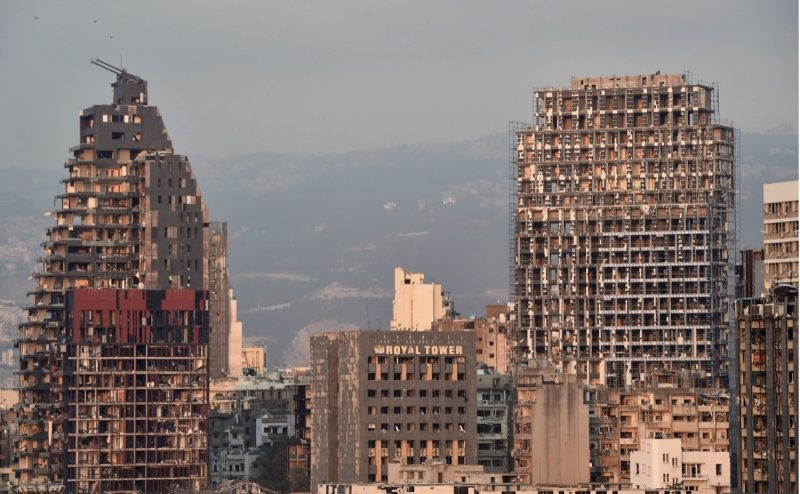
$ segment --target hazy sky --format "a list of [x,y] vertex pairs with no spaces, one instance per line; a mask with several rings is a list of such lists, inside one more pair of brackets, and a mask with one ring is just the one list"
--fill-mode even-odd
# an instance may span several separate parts
[[321,153],[417,142],[459,141],[505,130],[509,120],[530,121],[532,87],[569,84],[569,76],[692,71],[696,78],[720,83],[722,115],[746,131],[764,131],[779,124],[798,125],[798,1],[607,1],[557,2],[383,1],[209,2],[186,1],[84,2],[5,1],[0,2],[0,147],[4,150],[0,166],[59,167],[78,138],[77,117],[79,108],[110,101],[112,75],[88,63],[97,55],[150,81],[150,102],[160,107],[177,152],[190,155],[221,155],[265,151]]

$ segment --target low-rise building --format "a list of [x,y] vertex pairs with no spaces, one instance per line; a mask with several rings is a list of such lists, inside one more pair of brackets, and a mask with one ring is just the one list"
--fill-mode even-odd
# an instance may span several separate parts
[[409,493],[422,494],[478,494],[484,492],[498,492],[518,494],[720,494],[717,490],[710,488],[695,489],[684,486],[673,486],[661,489],[650,489],[634,488],[623,485],[603,485],[585,484],[572,486],[550,485],[533,486],[511,483],[481,484],[456,482],[452,483],[433,483],[427,482],[410,484],[406,481],[398,483],[321,483],[311,492],[315,494],[405,494]]
[[478,464],[484,467],[488,472],[508,472],[511,468],[511,453],[512,447],[511,422],[513,411],[513,384],[511,376],[497,373],[484,366],[479,366],[477,378],[477,414]]
[[527,366],[518,366],[515,377],[517,398],[514,407],[514,430],[513,469],[522,483],[543,484],[573,485],[590,482],[589,408],[584,395],[584,386],[577,382],[577,376],[573,374],[564,374],[544,361],[529,361]]
[[[730,452],[729,432],[730,426],[729,397],[726,391],[718,388],[694,388],[683,383],[683,387],[659,387],[652,385],[628,389],[586,388],[585,392],[590,403],[591,482],[610,484],[627,484],[631,482],[631,454],[638,449],[642,439],[679,439],[683,451]],[[673,381],[666,379],[666,373],[660,386],[672,386]],[[677,378],[671,374],[670,379]]]
[[259,447],[264,444],[272,444],[277,438],[283,438],[294,437],[294,414],[277,414],[265,413],[256,418],[255,436],[256,434],[255,446]]
[[730,490],[730,456],[728,452],[694,451],[683,451],[680,439],[642,439],[638,450],[632,452],[630,457],[631,467],[631,486],[635,488],[652,489],[660,489],[681,486],[697,489],[715,489],[726,491]]

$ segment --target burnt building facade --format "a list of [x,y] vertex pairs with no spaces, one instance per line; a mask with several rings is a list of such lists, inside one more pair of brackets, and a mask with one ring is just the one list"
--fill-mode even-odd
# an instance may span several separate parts
[[[100,61],[94,62],[115,74],[112,103],[95,105],[79,112],[79,144],[70,149],[72,156],[64,165],[68,175],[62,180],[64,191],[55,197],[54,225],[48,228],[31,298],[27,320],[20,325],[18,344],[20,355],[19,379],[20,395],[19,412],[18,477],[21,489],[29,492],[85,489],[73,475],[82,475],[75,465],[98,470],[90,475],[102,476],[101,465],[88,463],[95,453],[81,453],[84,443],[70,436],[77,432],[74,403],[77,379],[68,370],[80,371],[80,362],[91,348],[99,352],[97,364],[104,363],[104,346],[121,344],[92,334],[68,333],[68,293],[80,289],[141,290],[163,290],[180,289],[205,293],[209,285],[208,240],[208,215],[188,158],[175,153],[158,108],[148,105],[148,86],[146,80]],[[187,378],[207,379],[208,365],[185,373]],[[208,333],[199,340],[189,339],[184,344],[208,346]],[[86,348],[70,338],[77,335],[92,343]],[[204,469],[191,474],[204,481]],[[115,320],[115,337],[122,322]],[[105,304],[101,298],[86,303]],[[154,309],[146,304],[139,311]],[[208,358],[195,354],[192,358]]]
[[738,444],[734,444],[737,454],[732,456],[737,463],[733,468],[737,471],[741,492],[752,493],[797,493],[797,383],[795,379],[798,366],[798,318],[797,313],[798,291],[796,286],[785,284],[773,288],[763,297],[741,299],[736,302],[736,312],[738,332],[738,378],[735,384],[735,401],[732,413],[738,416],[738,430],[734,437]]
[[172,485],[198,490],[207,474],[208,452],[208,317],[206,292],[188,289],[146,290],[121,289],[73,289],[66,294],[66,346],[64,371],[65,405],[64,419],[67,492],[167,492]]
[[322,482],[385,482],[388,478],[388,464],[395,460],[408,464],[421,464],[437,460],[447,464],[472,465],[477,463],[476,416],[476,371],[474,334],[470,332],[390,331],[353,331],[313,335],[311,341],[312,379],[311,399],[313,403],[311,469],[312,488]]
[[518,358],[547,359],[567,372],[580,374],[587,383],[620,386],[631,384],[653,370],[689,370],[707,373],[709,383],[726,382],[728,312],[734,231],[734,128],[719,121],[716,88],[689,81],[685,76],[655,73],[650,75],[573,78],[569,87],[540,89],[534,92],[534,124],[512,127],[515,194],[513,201],[513,296],[516,310]]

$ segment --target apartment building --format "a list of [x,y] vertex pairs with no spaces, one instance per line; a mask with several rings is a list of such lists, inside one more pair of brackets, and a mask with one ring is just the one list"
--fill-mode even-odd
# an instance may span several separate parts
[[432,331],[472,331],[475,335],[476,359],[479,365],[484,365],[501,374],[510,375],[515,343],[512,332],[512,314],[505,305],[487,305],[485,317],[451,317],[440,319],[434,322],[432,326]]
[[474,335],[469,332],[391,331],[350,331],[320,334],[311,336],[312,385],[311,398],[313,404],[311,470],[312,491],[322,482],[384,482],[388,480],[388,463],[395,458],[406,464],[420,464],[435,460],[454,465],[477,464],[476,432],[477,428],[476,385]]
[[777,285],[768,291],[765,297],[741,299],[736,302],[736,310],[738,337],[738,378],[735,384],[737,400],[732,413],[738,414],[739,423],[736,461],[741,492],[754,493],[762,492],[779,493],[797,492],[797,390],[798,348],[797,287],[792,285]]
[[785,283],[797,285],[799,280],[798,235],[798,181],[763,184],[764,207],[764,252],[765,280],[774,285]]
[[[181,311],[173,325],[187,329],[185,334],[168,336],[176,351],[194,344],[190,359],[207,359],[208,333],[219,334],[228,330],[213,323],[182,319],[189,314],[202,315],[199,307],[162,306],[151,297],[160,292],[178,289],[207,294],[209,283],[208,214],[188,158],[175,153],[158,107],[148,105],[148,84],[144,79],[99,60],[93,63],[114,73],[113,101],[81,110],[79,117],[79,143],[70,149],[72,156],[64,165],[67,173],[62,182],[64,190],[55,197],[54,223],[47,231],[31,297],[27,320],[19,326],[19,406],[18,478],[21,490],[57,492],[97,492],[101,482],[123,465],[107,463],[123,460],[102,451],[110,440],[92,444],[79,437],[82,418],[73,399],[103,396],[106,390],[84,393],[75,386],[85,386],[90,376],[84,376],[82,367],[85,357],[96,366],[112,365],[111,356],[125,345],[138,342],[133,362],[153,367],[152,379],[156,386],[175,377],[168,363],[155,360],[138,361],[140,349],[164,342],[147,339],[155,333],[145,333],[143,328],[162,328],[168,322],[160,320],[142,320],[147,315]],[[132,301],[131,290],[142,290],[144,301],[123,319],[75,322],[75,328],[87,333],[69,333],[68,301],[86,303],[80,310],[124,317],[106,307],[106,299],[85,300],[83,295],[69,293],[86,289],[109,289],[106,297]],[[150,482],[150,474],[163,479],[166,469],[180,470],[181,460],[175,457],[155,469],[135,470],[136,482],[130,487],[145,492],[165,486]],[[129,432],[134,445],[141,441],[171,442],[177,434],[189,434],[188,429],[143,430],[138,425]],[[193,457],[184,464],[192,467],[175,482],[189,488],[205,481],[206,470]],[[176,354],[173,363],[185,367],[182,386],[207,380],[207,370],[196,367]],[[133,408],[116,409],[120,419],[133,417]],[[161,461],[158,455],[146,457],[140,465],[153,465]],[[203,442],[205,427],[193,433],[193,443]],[[121,328],[136,328],[137,333],[122,338]],[[122,385],[114,381],[113,393],[123,393]],[[105,407],[94,412],[105,415],[112,408]],[[201,413],[190,406],[185,413]]]
[[435,283],[425,283],[425,275],[421,273],[406,272],[402,267],[396,267],[394,271],[394,287],[393,316],[390,326],[391,330],[410,330],[421,331],[430,330],[433,323],[442,318],[448,313],[450,303],[442,289],[442,285]]
[[[63,378],[65,393],[65,449],[67,492],[165,492],[175,485],[198,490],[207,477],[208,450],[207,436],[209,407],[208,390],[208,327],[207,292],[189,289],[145,290],[105,288],[71,290],[66,293],[66,351],[64,355]],[[20,460],[19,470],[37,466],[37,459],[24,455]]]
[[730,426],[729,395],[719,388],[698,388],[691,385],[700,383],[684,380],[671,384],[674,376],[664,376],[661,387],[645,386],[635,389],[586,388],[587,400],[590,404],[591,481],[606,484],[629,484],[631,480],[631,454],[640,449],[641,441],[651,439],[679,439],[681,451],[722,452],[727,454],[730,450],[729,430]]
[[479,366],[477,372],[477,423],[478,459],[477,464],[483,466],[487,472],[509,472],[512,466],[511,455],[513,445],[512,426],[514,395],[514,388],[511,376],[497,373],[484,366]]
[[631,486],[635,488],[652,489],[664,489],[679,486],[693,490],[710,490],[728,492],[731,486],[730,477],[730,456],[728,452],[692,451],[683,451],[680,439],[641,439],[640,448],[631,454]]
[[705,371],[708,385],[726,380],[729,291],[734,289],[727,279],[733,260],[731,249],[734,238],[734,128],[719,122],[717,92],[713,86],[693,82],[684,75],[659,73],[630,76],[572,77],[569,87],[539,89],[534,92],[534,123],[513,126],[513,167],[516,186],[513,201],[513,300],[515,304],[520,359],[547,359],[567,372],[579,374],[586,383],[614,386],[630,385],[655,369]]

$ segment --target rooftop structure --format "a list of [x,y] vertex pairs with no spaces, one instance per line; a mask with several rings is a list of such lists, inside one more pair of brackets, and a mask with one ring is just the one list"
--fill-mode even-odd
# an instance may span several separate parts
[[394,282],[395,294],[393,304],[393,318],[390,326],[392,330],[411,330],[415,331],[430,330],[434,322],[447,314],[446,300],[440,284],[424,282],[424,274],[408,272],[397,266],[394,271]]
[[534,91],[534,124],[512,127],[514,194],[512,213],[513,298],[517,315],[518,359],[547,359],[568,373],[578,373],[586,383],[624,386],[644,378],[648,372],[683,369],[704,372],[709,383],[726,381],[729,292],[734,234],[734,129],[718,121],[717,91],[711,86],[691,82],[681,75],[655,73],[649,75],[573,78],[569,88],[550,88]]

